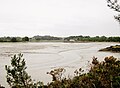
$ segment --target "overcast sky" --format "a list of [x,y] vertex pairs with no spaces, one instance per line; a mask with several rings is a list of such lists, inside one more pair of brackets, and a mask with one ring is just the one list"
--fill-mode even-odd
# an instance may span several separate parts
[[101,36],[103,35],[108,36],[119,36],[120,34],[120,26],[118,22],[114,19],[114,16],[116,13],[108,7],[107,8],[107,4],[106,0],[0,0],[0,36],[26,36],[43,35],[62,36],[78,35]]

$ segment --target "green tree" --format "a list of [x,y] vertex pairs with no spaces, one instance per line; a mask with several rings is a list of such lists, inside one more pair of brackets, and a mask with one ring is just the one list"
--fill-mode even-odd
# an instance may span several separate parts
[[23,57],[23,54],[18,54],[18,56],[14,55],[14,56],[10,58],[12,58],[11,62],[11,66],[7,66],[6,64],[5,68],[7,72],[7,76],[6,76],[8,84],[11,86],[9,87],[16,88],[31,88],[33,84],[31,79],[31,75],[30,77],[26,71],[26,67],[27,69],[25,61],[22,57]]
[[107,41],[107,38],[105,36],[101,36],[99,41]]
[[11,40],[11,42],[17,42],[17,38],[16,37],[12,37]]
[[23,36],[22,41],[29,41],[29,38],[28,37],[24,37]]

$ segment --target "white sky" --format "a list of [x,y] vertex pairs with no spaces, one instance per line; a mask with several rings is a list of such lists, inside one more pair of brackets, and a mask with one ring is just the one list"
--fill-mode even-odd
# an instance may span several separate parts
[[114,16],[116,13],[108,7],[107,6],[107,1],[105,0],[0,0],[0,36],[25,36],[44,35],[63,36],[77,35],[102,36],[102,35],[109,36],[120,36],[120,26],[118,22],[116,20],[115,22]]

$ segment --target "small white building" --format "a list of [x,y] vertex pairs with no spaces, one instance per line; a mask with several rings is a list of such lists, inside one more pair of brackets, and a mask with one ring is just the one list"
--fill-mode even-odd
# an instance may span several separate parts
[[75,40],[74,39],[70,39],[69,42],[75,42]]

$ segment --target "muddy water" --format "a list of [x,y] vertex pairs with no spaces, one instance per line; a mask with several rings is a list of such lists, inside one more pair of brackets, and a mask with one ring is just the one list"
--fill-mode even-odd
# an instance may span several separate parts
[[101,62],[106,56],[111,56],[111,55],[115,57],[120,58],[120,53],[102,52],[98,52],[99,49],[109,46],[118,44],[116,43],[0,43],[0,84],[4,85],[4,86],[8,87],[7,85],[5,76],[6,74],[4,67],[6,64],[9,65],[10,65],[11,56],[15,55],[13,54],[23,53],[27,64],[27,71],[32,77],[32,79],[34,79],[37,81],[42,81],[45,83],[50,82],[51,80],[51,76],[46,74],[46,72],[50,71],[52,69],[62,67],[66,69],[66,73],[63,75],[66,76],[70,75],[69,76],[73,75],[73,71],[81,67],[88,70],[89,67],[88,62],[91,61],[93,56],[98,57],[98,58]]

